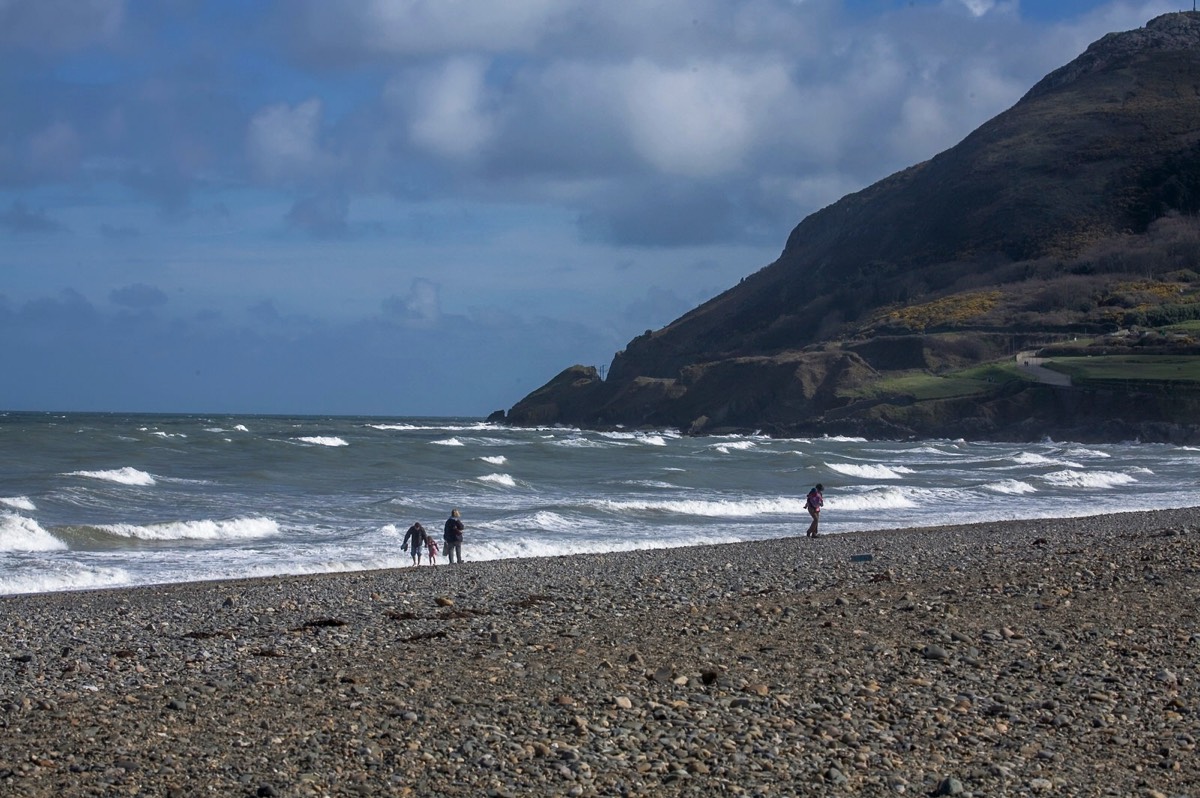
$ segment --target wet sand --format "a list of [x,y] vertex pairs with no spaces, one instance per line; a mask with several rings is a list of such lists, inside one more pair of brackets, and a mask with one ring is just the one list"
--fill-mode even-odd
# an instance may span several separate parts
[[1144,513],[861,533],[631,553],[497,561],[367,572],[0,598],[0,793],[7,795],[798,795],[1200,795],[1200,620],[1200,508]]

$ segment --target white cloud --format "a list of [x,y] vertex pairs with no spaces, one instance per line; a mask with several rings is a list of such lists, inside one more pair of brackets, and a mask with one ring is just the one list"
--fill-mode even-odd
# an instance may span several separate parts
[[626,71],[628,133],[636,150],[650,165],[664,173],[689,177],[711,177],[738,169],[755,143],[767,111],[788,97],[791,87],[786,70],[777,64],[759,64],[741,68],[727,63],[698,62],[689,67],[667,68],[638,59]]
[[410,136],[413,142],[425,150],[447,158],[462,158],[477,155],[493,135],[494,124],[486,109],[486,64],[479,59],[456,59],[445,63],[437,72],[415,77],[418,87],[411,111]]
[[318,141],[322,108],[321,100],[313,98],[293,107],[284,104],[272,105],[259,110],[250,121],[247,136],[247,151],[249,159],[257,174],[270,182],[287,182],[311,175],[320,168],[322,157]]

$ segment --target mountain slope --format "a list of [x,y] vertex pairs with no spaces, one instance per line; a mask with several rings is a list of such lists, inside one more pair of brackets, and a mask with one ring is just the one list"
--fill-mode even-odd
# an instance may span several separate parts
[[[875,432],[922,433],[928,430],[883,422],[861,405],[861,388],[889,371],[961,368],[1012,354],[1013,347],[1052,342],[1057,336],[1113,332],[1127,322],[1129,309],[1170,305],[1180,318],[1200,318],[1193,278],[1198,270],[1194,217],[1200,209],[1200,14],[1180,13],[1155,18],[1145,28],[1106,36],[1069,64],[1040,80],[1018,103],[933,159],[899,172],[806,218],[795,228],[778,260],[660,330],[638,337],[614,358],[606,381],[574,371],[571,380],[561,376],[517,404],[507,415],[511,423],[670,425],[702,431],[716,427],[748,427],[795,435],[841,423]],[[1021,418],[986,423],[957,416],[984,434],[1001,434]]]

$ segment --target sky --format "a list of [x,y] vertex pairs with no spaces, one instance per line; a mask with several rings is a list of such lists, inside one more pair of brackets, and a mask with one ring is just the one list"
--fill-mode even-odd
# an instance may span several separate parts
[[511,406],[573,363],[605,367],[631,338],[664,325],[777,258],[791,229],[810,213],[957,143],[1101,36],[1180,9],[1182,0],[621,0],[0,0],[0,410],[478,416]]

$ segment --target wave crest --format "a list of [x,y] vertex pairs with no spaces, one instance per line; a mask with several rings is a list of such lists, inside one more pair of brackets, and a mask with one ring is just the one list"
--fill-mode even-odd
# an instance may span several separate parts
[[224,520],[211,520],[207,519],[144,525],[123,524],[101,525],[95,528],[119,537],[143,540],[229,540],[258,539],[277,535],[280,529],[275,521],[266,517],[247,517]]
[[34,520],[15,513],[0,513],[0,551],[45,551],[64,550],[68,548],[67,544],[48,532]]
[[70,472],[70,476],[79,476],[133,486],[152,486],[156,484],[155,478],[148,473],[128,466],[119,469],[92,471],[78,471]]

